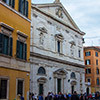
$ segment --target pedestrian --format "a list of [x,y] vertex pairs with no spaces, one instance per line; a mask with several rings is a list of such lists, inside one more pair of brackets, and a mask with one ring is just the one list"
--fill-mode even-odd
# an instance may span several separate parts
[[81,94],[79,98],[79,100],[85,100],[83,98],[83,94]]
[[76,91],[73,92],[75,93],[71,96],[71,100],[79,100],[79,98]]
[[39,100],[43,100],[43,94],[40,94],[39,98],[37,99]]

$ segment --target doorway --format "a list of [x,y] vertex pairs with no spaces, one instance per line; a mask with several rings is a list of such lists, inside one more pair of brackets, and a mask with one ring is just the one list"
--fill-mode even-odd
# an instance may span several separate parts
[[57,89],[58,91],[57,90],[58,93],[61,92],[61,79],[57,79]]
[[74,92],[74,86],[73,84],[71,88],[72,90],[72,95]]
[[39,95],[43,94],[43,84],[39,84]]

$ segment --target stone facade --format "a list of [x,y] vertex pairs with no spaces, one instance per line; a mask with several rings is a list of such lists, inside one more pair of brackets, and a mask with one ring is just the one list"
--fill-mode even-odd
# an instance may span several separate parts
[[63,6],[59,1],[57,1],[51,4],[42,4],[36,5],[32,4],[32,8],[31,19],[32,17],[31,26],[31,50],[30,48],[31,54],[30,60],[31,62],[31,73],[30,78],[31,76],[30,87],[30,91],[37,94],[42,93],[45,95],[47,95],[47,93],[51,91],[55,93],[61,92],[66,93],[66,92],[69,93],[73,92],[75,90],[79,93],[83,93],[86,91],[84,90],[85,84],[85,72],[84,68],[83,51],[83,45],[82,40],[84,33],[79,30],[79,29],[70,16],[66,10]]

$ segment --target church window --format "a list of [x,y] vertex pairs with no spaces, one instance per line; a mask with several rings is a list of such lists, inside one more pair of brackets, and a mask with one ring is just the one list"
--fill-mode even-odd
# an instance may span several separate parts
[[81,50],[78,50],[79,59],[81,56]]
[[76,78],[75,73],[73,71],[71,74],[71,78]]
[[41,66],[38,70],[38,74],[46,74],[46,72],[44,68],[42,67]]
[[57,50],[60,54],[61,50],[61,48],[60,43],[61,45],[60,41],[57,41]]

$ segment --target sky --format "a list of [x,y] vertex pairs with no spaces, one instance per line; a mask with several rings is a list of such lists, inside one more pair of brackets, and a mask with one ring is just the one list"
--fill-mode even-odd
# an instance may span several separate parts
[[[73,19],[77,25],[81,30],[82,31],[86,33],[86,35],[84,37],[85,41],[84,46],[100,46],[100,0],[60,0],[60,1],[66,9]],[[32,3],[38,4],[41,3],[52,3],[56,0],[32,0]]]

